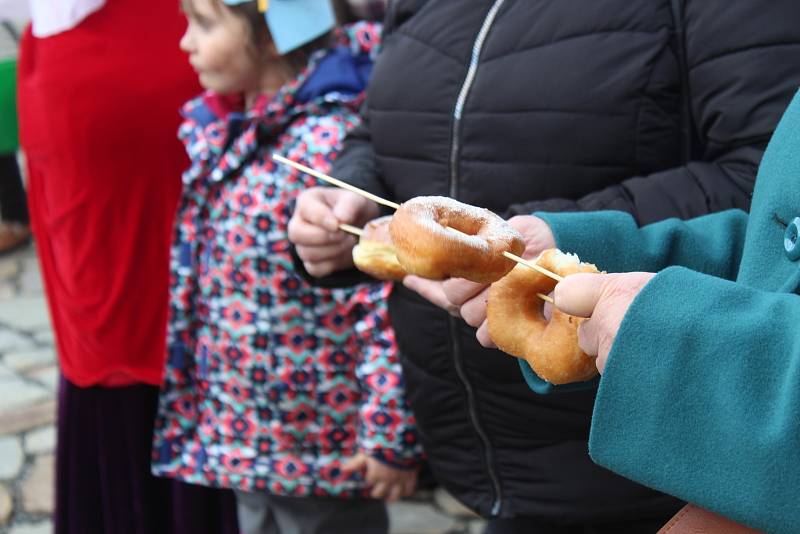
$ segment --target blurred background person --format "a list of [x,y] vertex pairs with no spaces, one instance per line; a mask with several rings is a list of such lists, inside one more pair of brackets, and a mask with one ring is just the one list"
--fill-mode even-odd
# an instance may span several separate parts
[[169,246],[180,185],[180,174],[188,162],[175,136],[180,104],[199,90],[196,78],[177,44],[185,25],[176,3],[159,1],[35,0],[31,3],[32,27],[24,34],[20,53],[18,90],[21,143],[26,153],[31,218],[63,377],[60,384],[57,429],[55,533],[65,534],[237,533],[233,495],[155,478],[149,473],[152,432],[165,353]]
[[0,255],[11,252],[30,242],[29,218],[25,191],[17,158],[18,141],[17,130],[16,93],[16,78],[18,46],[22,23],[27,20],[26,2],[6,0],[0,3]]

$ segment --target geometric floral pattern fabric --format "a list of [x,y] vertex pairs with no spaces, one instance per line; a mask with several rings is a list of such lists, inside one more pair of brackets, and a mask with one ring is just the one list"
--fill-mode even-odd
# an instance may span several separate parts
[[[310,285],[294,268],[286,229],[298,193],[317,184],[315,179],[272,161],[271,154],[280,154],[327,173],[346,133],[360,122],[357,111],[364,94],[329,91],[300,102],[298,92],[331,51],[314,54],[306,71],[272,97],[263,97],[246,113],[237,112],[238,100],[208,93],[186,104],[183,110],[185,120],[178,133],[193,163],[183,176],[184,190],[177,217],[171,261],[168,355],[153,446],[153,473],[194,483],[295,496],[365,496],[361,475],[343,476],[339,466],[360,450],[395,466],[414,466],[421,454],[414,421],[404,396],[404,385],[386,304],[392,285],[378,282],[328,290]],[[353,57],[375,56],[380,27],[361,22],[338,33],[338,50],[348,50]]]

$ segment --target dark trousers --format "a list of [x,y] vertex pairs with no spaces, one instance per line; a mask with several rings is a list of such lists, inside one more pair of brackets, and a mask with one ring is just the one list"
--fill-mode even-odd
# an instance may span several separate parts
[[0,155],[0,218],[5,221],[28,224],[29,218],[27,207],[26,194],[23,185],[20,171],[15,154],[8,154]]
[[671,514],[663,518],[632,521],[621,523],[616,523],[585,525],[553,525],[529,518],[501,519],[489,520],[484,534],[656,534],[661,527],[669,521]]
[[385,504],[381,501],[369,499],[345,499],[310,497],[289,497],[272,495],[265,493],[253,493],[237,491],[236,498],[241,534],[386,534],[388,530],[388,517]]
[[238,534],[234,494],[230,491],[190,485],[167,479],[154,477],[150,472],[151,443],[158,398],[158,387],[141,384],[123,387],[95,387],[81,388],[62,378],[59,395],[56,489],[55,534]]

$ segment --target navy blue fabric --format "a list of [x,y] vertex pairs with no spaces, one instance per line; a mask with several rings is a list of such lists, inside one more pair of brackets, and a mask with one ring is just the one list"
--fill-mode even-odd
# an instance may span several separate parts
[[369,56],[365,54],[354,56],[350,50],[345,47],[338,47],[330,52],[319,64],[314,72],[299,89],[296,95],[297,101],[304,103],[323,95],[333,92],[339,92],[345,95],[355,95],[363,91],[366,87],[371,74],[373,63]]

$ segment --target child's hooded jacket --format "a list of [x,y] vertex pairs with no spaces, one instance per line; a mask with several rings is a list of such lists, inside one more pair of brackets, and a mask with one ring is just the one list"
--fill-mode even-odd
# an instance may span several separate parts
[[318,184],[315,179],[272,161],[273,152],[327,173],[346,133],[359,123],[358,110],[380,35],[375,25],[359,23],[337,34],[337,46],[314,54],[307,69],[271,98],[263,97],[248,113],[237,112],[238,101],[208,93],[186,104],[180,134],[193,163],[184,175],[184,192],[179,209],[172,252],[168,359],[154,443],[153,472],[195,483],[294,496],[363,495],[363,482],[358,476],[344,477],[339,466],[360,450],[393,465],[412,466],[419,452],[413,419],[403,398],[403,381],[386,306],[390,284],[375,283],[340,289],[312,287],[294,268],[286,232],[295,199],[304,190]]

